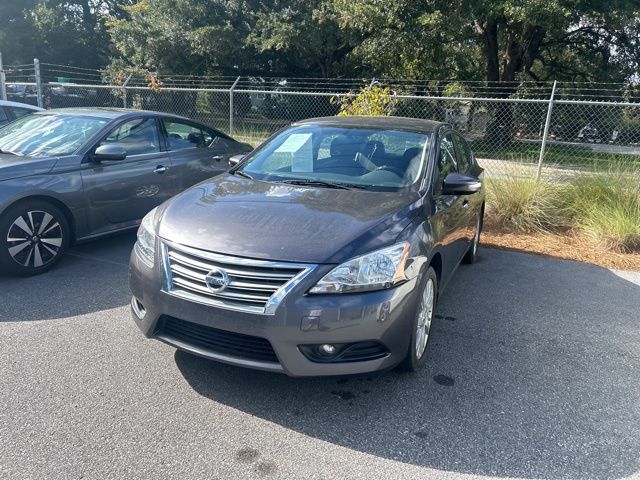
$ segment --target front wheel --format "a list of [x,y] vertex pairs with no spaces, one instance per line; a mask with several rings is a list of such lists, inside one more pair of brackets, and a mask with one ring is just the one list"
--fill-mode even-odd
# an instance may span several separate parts
[[436,272],[432,267],[429,267],[425,274],[425,279],[422,284],[419,303],[412,326],[408,351],[405,358],[399,366],[401,370],[413,372],[419,370],[424,364],[426,360],[426,353],[429,336],[435,312],[437,300],[438,284]]
[[66,217],[58,208],[48,202],[37,200],[32,200],[19,203],[7,209],[0,218],[0,271],[19,276],[30,276],[45,272],[54,266],[61,258],[69,243],[70,231]]

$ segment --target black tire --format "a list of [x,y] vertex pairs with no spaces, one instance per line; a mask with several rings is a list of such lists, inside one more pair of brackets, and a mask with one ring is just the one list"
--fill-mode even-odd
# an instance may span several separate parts
[[[420,286],[418,305],[411,325],[410,340],[407,353],[404,359],[398,366],[399,371],[414,372],[420,370],[425,364],[427,355],[429,334],[435,317],[438,295],[438,280],[435,270],[430,266],[425,273]],[[424,347],[422,347],[422,353],[418,352],[418,326],[421,319],[421,313],[425,300],[428,287],[430,281],[432,286],[432,306],[429,314],[430,318],[426,330],[426,337],[424,340]]]
[[9,207],[0,217],[0,272],[17,276],[31,276],[46,272],[54,266],[60,259],[69,245],[70,239],[70,233],[69,222],[61,210],[51,203],[41,200],[25,200]]
[[483,207],[478,217],[476,224],[476,230],[474,234],[474,237],[469,248],[462,259],[462,263],[467,264],[473,264],[477,258],[477,254],[479,246],[480,237],[483,225],[483,221],[484,207]]

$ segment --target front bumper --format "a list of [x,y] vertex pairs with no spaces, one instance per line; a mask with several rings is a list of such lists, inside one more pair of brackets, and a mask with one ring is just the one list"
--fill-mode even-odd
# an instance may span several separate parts
[[[162,290],[163,275],[159,261],[149,268],[133,250],[129,270],[129,283],[133,295],[144,308],[142,316],[139,307],[132,308],[134,320],[146,337],[158,339],[188,352],[229,364],[275,372],[281,372],[291,376],[324,376],[357,374],[387,369],[397,365],[406,355],[419,295],[416,295],[416,278],[389,290],[352,294],[318,295],[304,295],[309,288],[332,267],[322,266],[306,278],[286,295],[273,315],[258,314],[229,310],[193,302],[172,295]],[[277,357],[277,362],[256,360],[220,352],[167,335],[160,327],[167,316],[223,331],[267,339]],[[331,343],[336,344],[351,343],[378,340],[389,352],[384,357],[371,360],[336,363],[321,363],[309,360],[299,349],[299,345]]]

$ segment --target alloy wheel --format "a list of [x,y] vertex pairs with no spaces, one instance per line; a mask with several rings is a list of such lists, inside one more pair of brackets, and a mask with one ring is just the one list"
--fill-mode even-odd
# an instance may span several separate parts
[[63,233],[61,225],[50,213],[39,210],[33,210],[18,216],[9,227],[7,238],[8,251],[12,259],[17,263],[25,267],[39,268],[53,261],[58,255],[63,243]]

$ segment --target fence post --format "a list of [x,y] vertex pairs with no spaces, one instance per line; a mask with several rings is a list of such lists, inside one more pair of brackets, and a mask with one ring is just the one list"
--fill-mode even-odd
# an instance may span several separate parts
[[238,76],[232,85],[229,91],[229,95],[230,95],[229,99],[230,103],[229,108],[229,134],[233,136],[234,128],[234,97],[233,92],[241,77],[242,76]]
[[554,103],[554,99],[556,90],[557,81],[554,81],[550,98],[549,103],[545,124],[539,157],[537,169],[537,173],[536,178],[539,180],[541,176],[542,165],[543,163],[548,136]]
[[43,108],[43,104],[42,87],[41,81],[40,62],[36,57],[34,60],[34,67],[36,84],[37,102],[38,107]]
[[127,94],[126,87],[128,84],[133,74],[132,73],[128,75],[121,88],[122,89],[123,107],[127,109]]
[[7,101],[6,82],[6,78],[5,73],[3,67],[2,54],[0,51],[0,97],[1,99]]

